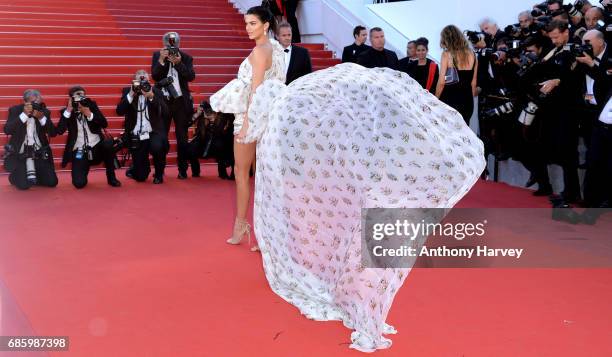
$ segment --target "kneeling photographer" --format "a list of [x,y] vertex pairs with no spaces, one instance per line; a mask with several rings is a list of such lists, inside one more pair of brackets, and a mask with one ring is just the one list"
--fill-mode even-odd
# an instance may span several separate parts
[[[214,112],[208,102],[203,101],[193,115],[193,119],[197,124],[195,135],[189,145],[190,160],[191,164],[193,177],[200,177],[200,158],[215,158],[218,165],[218,174],[221,179],[234,180],[233,145],[233,123],[234,117],[232,114],[218,113]],[[231,167],[231,175],[227,174],[227,167]]]
[[9,108],[9,115],[3,131],[10,136],[9,144],[5,145],[4,164],[6,170],[10,173],[9,182],[13,185],[22,190],[28,189],[34,185],[53,187],[57,185],[58,179],[55,171],[51,149],[49,145],[49,138],[56,135],[54,126],[51,120],[51,113],[46,107],[38,90],[28,89],[23,94],[24,103]]
[[72,163],[71,172],[73,185],[77,188],[83,188],[87,185],[90,166],[104,162],[106,170],[107,182],[110,186],[117,187],[122,186],[115,176],[115,163],[116,159],[113,147],[113,140],[105,137],[103,130],[108,125],[107,120],[98,107],[96,102],[87,97],[85,89],[79,86],[70,88],[68,95],[68,106],[60,111],[61,117],[57,127],[57,134],[62,135],[67,129],[68,135],[62,161],[62,167],[66,167],[68,163]]
[[150,166],[149,155],[152,155],[155,169],[153,184],[162,184],[166,161],[166,157],[168,149],[168,140],[163,115],[167,110],[160,90],[151,86],[148,73],[143,70],[138,70],[135,75],[132,85],[123,89],[122,97],[116,108],[117,114],[125,116],[124,128],[125,132],[123,138],[124,145],[128,148],[132,157],[132,167],[126,172],[127,176],[139,182],[146,181],[151,171]]

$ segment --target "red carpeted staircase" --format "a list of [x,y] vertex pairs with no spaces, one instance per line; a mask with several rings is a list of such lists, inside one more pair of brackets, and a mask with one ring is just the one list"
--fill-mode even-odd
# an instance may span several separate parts
[[[59,110],[66,105],[68,87],[82,84],[87,90],[89,96],[96,100],[109,121],[110,132],[116,137],[122,130],[123,118],[116,115],[115,107],[120,98],[121,89],[130,84],[134,72],[139,69],[150,71],[152,53],[162,47],[161,38],[166,31],[177,31],[181,36],[181,49],[194,56],[196,79],[191,85],[196,104],[207,98],[235,76],[241,62],[254,46],[245,34],[243,16],[227,1],[199,0],[151,1],[86,0],[32,1],[5,0],[0,5],[0,127],[5,125],[9,107],[22,102],[21,95],[25,89],[33,88],[41,90],[45,102],[52,112],[52,120],[56,125],[59,119]],[[315,71],[339,63],[322,44],[301,44],[310,50]],[[53,155],[58,169],[66,136],[52,138]],[[173,127],[170,134],[171,149],[168,158],[168,164],[175,164],[176,144]],[[8,137],[3,132],[0,136],[0,147],[7,143]]]

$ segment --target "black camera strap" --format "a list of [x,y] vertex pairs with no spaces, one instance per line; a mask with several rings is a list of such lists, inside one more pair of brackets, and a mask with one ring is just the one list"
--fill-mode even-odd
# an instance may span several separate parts
[[143,128],[143,124],[144,120],[146,120],[150,122],[147,107],[147,100],[145,97],[144,102],[142,108],[140,105],[140,95],[137,100],[138,100],[138,102],[137,107],[138,105],[137,114],[137,118],[139,113],[140,113],[140,125],[137,134],[139,137],[143,132],[142,133]]
[[83,150],[89,146],[89,140],[87,132],[87,128],[89,126],[87,125],[85,116],[80,112],[79,111],[78,117],[78,121],[79,119],[82,129],[82,130],[84,141],[84,146],[80,149],[84,149]]

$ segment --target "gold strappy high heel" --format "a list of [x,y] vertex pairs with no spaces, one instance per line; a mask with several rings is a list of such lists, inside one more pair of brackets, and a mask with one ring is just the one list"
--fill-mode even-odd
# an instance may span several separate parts
[[233,230],[233,235],[226,242],[229,244],[236,245],[240,244],[245,234],[248,240],[249,246],[251,239],[250,233],[251,231],[251,227],[247,220],[236,219]]

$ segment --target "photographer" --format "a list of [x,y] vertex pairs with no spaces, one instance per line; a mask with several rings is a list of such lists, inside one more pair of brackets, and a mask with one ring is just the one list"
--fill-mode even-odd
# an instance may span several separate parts
[[11,136],[9,142],[5,147],[4,166],[10,174],[8,182],[22,190],[28,189],[34,185],[53,187],[57,186],[58,180],[55,172],[51,149],[49,145],[49,138],[56,135],[55,128],[51,120],[51,114],[42,101],[40,91],[29,89],[23,93],[23,104],[16,105],[10,108],[8,118],[3,131]]
[[546,78],[538,83],[540,99],[539,109],[536,118],[540,118],[542,134],[537,155],[542,155],[540,161],[537,165],[540,187],[534,194],[539,195],[549,195],[552,191],[548,177],[546,166],[549,162],[559,164],[563,170],[564,190],[561,194],[562,198],[568,203],[580,201],[580,190],[578,178],[578,121],[579,109],[582,105],[583,101],[580,72],[576,70],[576,53],[574,44],[570,44],[570,33],[567,22],[562,21],[552,21],[546,29],[555,48],[544,56],[538,69]]
[[115,176],[115,157],[112,139],[105,139],[103,130],[108,124],[106,119],[97,106],[96,102],[87,97],[85,89],[79,86],[70,88],[67,107],[60,111],[61,118],[57,127],[57,134],[62,135],[67,129],[68,135],[62,161],[62,167],[66,167],[67,163],[72,162],[71,172],[73,185],[77,188],[84,188],[87,184],[88,173],[91,165],[98,165],[103,161],[106,169],[107,182],[110,186],[117,187],[122,186]]
[[[232,114],[218,113],[214,112],[209,103],[204,101],[200,105],[194,114],[193,119],[197,126],[193,140],[190,143],[190,158],[193,177],[200,177],[200,158],[216,158],[218,169],[218,174],[221,179],[234,180],[233,143],[233,122],[234,118]],[[227,175],[227,167],[231,167],[231,175]]]
[[595,30],[590,30],[583,38],[584,44],[592,46],[592,52],[585,51],[583,56],[576,58],[585,74],[585,108],[581,124],[581,133],[584,137],[588,147],[587,156],[587,169],[584,182],[584,191],[585,203],[587,207],[610,207],[610,182],[612,182],[612,153],[610,149],[612,141],[612,123],[609,116],[610,79],[608,73],[611,68],[608,48],[602,32]]
[[491,36],[488,38],[487,47],[491,48],[496,51],[497,49],[497,43],[500,39],[510,37],[505,32],[499,29],[497,23],[493,20],[489,18],[484,18],[479,22],[479,26],[482,32]]
[[169,115],[165,120],[166,135],[168,135],[172,118],[174,123],[178,149],[178,179],[187,179],[188,158],[186,154],[187,146],[187,140],[188,120],[193,112],[193,100],[189,88],[189,83],[195,79],[195,75],[192,57],[179,49],[180,41],[178,33],[174,32],[168,32],[163,37],[164,48],[153,54],[151,71],[153,79],[156,81],[156,86],[161,89],[165,98],[165,102],[168,108]]
[[163,184],[163,176],[166,163],[166,156],[168,148],[168,141],[163,118],[166,105],[160,90],[151,86],[147,71],[139,70],[135,74],[132,86],[124,88],[122,97],[116,109],[117,114],[125,116],[124,128],[125,132],[123,140],[131,153],[133,165],[125,174],[139,182],[145,181],[149,177],[150,169],[149,153],[153,156],[155,170],[153,184]]

